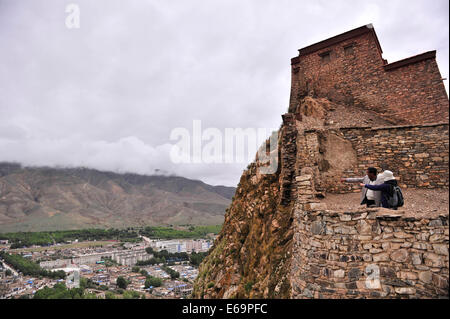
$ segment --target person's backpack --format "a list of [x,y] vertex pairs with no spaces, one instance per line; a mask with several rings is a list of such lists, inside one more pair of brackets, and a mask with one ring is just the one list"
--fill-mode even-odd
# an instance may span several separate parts
[[404,204],[404,198],[401,190],[399,186],[393,186],[393,195],[389,197],[388,201],[389,207],[393,208],[402,207]]

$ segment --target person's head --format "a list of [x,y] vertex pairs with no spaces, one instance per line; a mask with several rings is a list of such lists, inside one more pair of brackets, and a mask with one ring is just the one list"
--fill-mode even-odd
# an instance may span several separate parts
[[385,170],[382,175],[384,183],[385,182],[392,180],[395,180],[395,178],[392,171],[386,170]]
[[369,167],[367,170],[367,175],[371,181],[373,181],[377,179],[377,169],[373,167]]

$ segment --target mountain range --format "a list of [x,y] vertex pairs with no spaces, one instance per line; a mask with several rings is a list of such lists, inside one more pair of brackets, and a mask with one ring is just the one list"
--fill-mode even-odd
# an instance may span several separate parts
[[15,163],[0,163],[0,232],[33,231],[60,230],[90,228],[118,228],[153,225],[180,225],[185,224],[204,225],[219,224],[223,222],[225,211],[230,203],[235,191],[235,187],[213,186],[199,181],[177,176],[122,174],[86,168],[25,167]]

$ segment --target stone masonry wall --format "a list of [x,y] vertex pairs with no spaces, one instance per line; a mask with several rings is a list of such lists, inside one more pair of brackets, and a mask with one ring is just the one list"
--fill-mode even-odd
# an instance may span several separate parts
[[[393,124],[418,124],[448,121],[449,117],[449,101],[435,57],[435,51],[428,52],[415,59],[415,63],[392,63],[397,66],[388,68],[387,63],[382,57],[376,36],[371,31],[367,32],[321,49],[292,59],[292,72],[290,104],[290,112],[293,112],[304,96],[324,97],[334,102],[356,107],[375,111]],[[323,61],[321,55],[330,52],[330,60]]]
[[380,208],[364,208],[355,211],[341,212],[327,211],[321,202],[309,201],[311,191],[314,192],[312,174],[304,174],[297,177],[298,195],[294,216],[294,239],[291,266],[291,296],[295,298],[448,298],[449,262],[449,238],[448,215],[427,219],[406,218],[404,213],[390,211]]
[[[335,102],[367,107],[379,105],[382,101],[378,96],[375,88],[368,85],[368,78],[373,78],[382,71],[381,67],[384,63],[380,53],[379,54],[375,40],[370,34],[366,34],[320,50],[311,54],[293,59],[292,64],[292,72],[290,106],[293,111],[302,97],[307,95],[327,98],[331,101]],[[322,62],[321,53],[330,52],[331,57],[329,62]],[[353,44],[353,54],[345,56],[344,47]]]
[[383,91],[380,96],[384,101],[385,105],[391,106],[386,113],[386,116],[391,116],[397,119],[405,119],[399,123],[405,122],[410,124],[425,123],[431,123],[449,121],[449,101],[436,60],[433,58],[384,72],[383,87]]
[[[398,177],[400,186],[418,188],[444,188],[449,186],[449,175],[448,171],[449,157],[448,123],[440,124],[375,128],[344,128],[326,132],[313,130],[305,131],[306,147],[306,153],[298,154],[298,158],[307,157],[312,167],[316,165],[321,172],[326,174],[328,169],[335,169],[332,174],[322,179],[322,188],[329,192],[340,193],[355,191],[359,189],[358,185],[338,182],[341,177],[360,177],[365,175],[367,167],[373,166],[379,169],[384,168],[393,171],[395,176]],[[345,159],[343,163],[337,163],[334,168],[332,163],[324,162],[323,156],[328,151],[321,146],[327,138],[330,138],[330,134],[351,142],[352,150],[346,150],[342,149],[342,153],[355,153],[355,162],[346,167],[342,165],[351,163],[349,159]],[[332,153],[334,157],[344,156],[341,154]]]

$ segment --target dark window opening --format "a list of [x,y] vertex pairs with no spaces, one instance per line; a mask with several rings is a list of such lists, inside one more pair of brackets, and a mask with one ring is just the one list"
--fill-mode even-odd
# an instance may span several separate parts
[[320,55],[322,63],[327,63],[331,61],[331,51],[329,51],[327,52],[321,53]]
[[355,54],[354,53],[354,45],[352,44],[353,45],[349,45],[345,47],[344,48],[344,52],[346,56],[351,55]]

